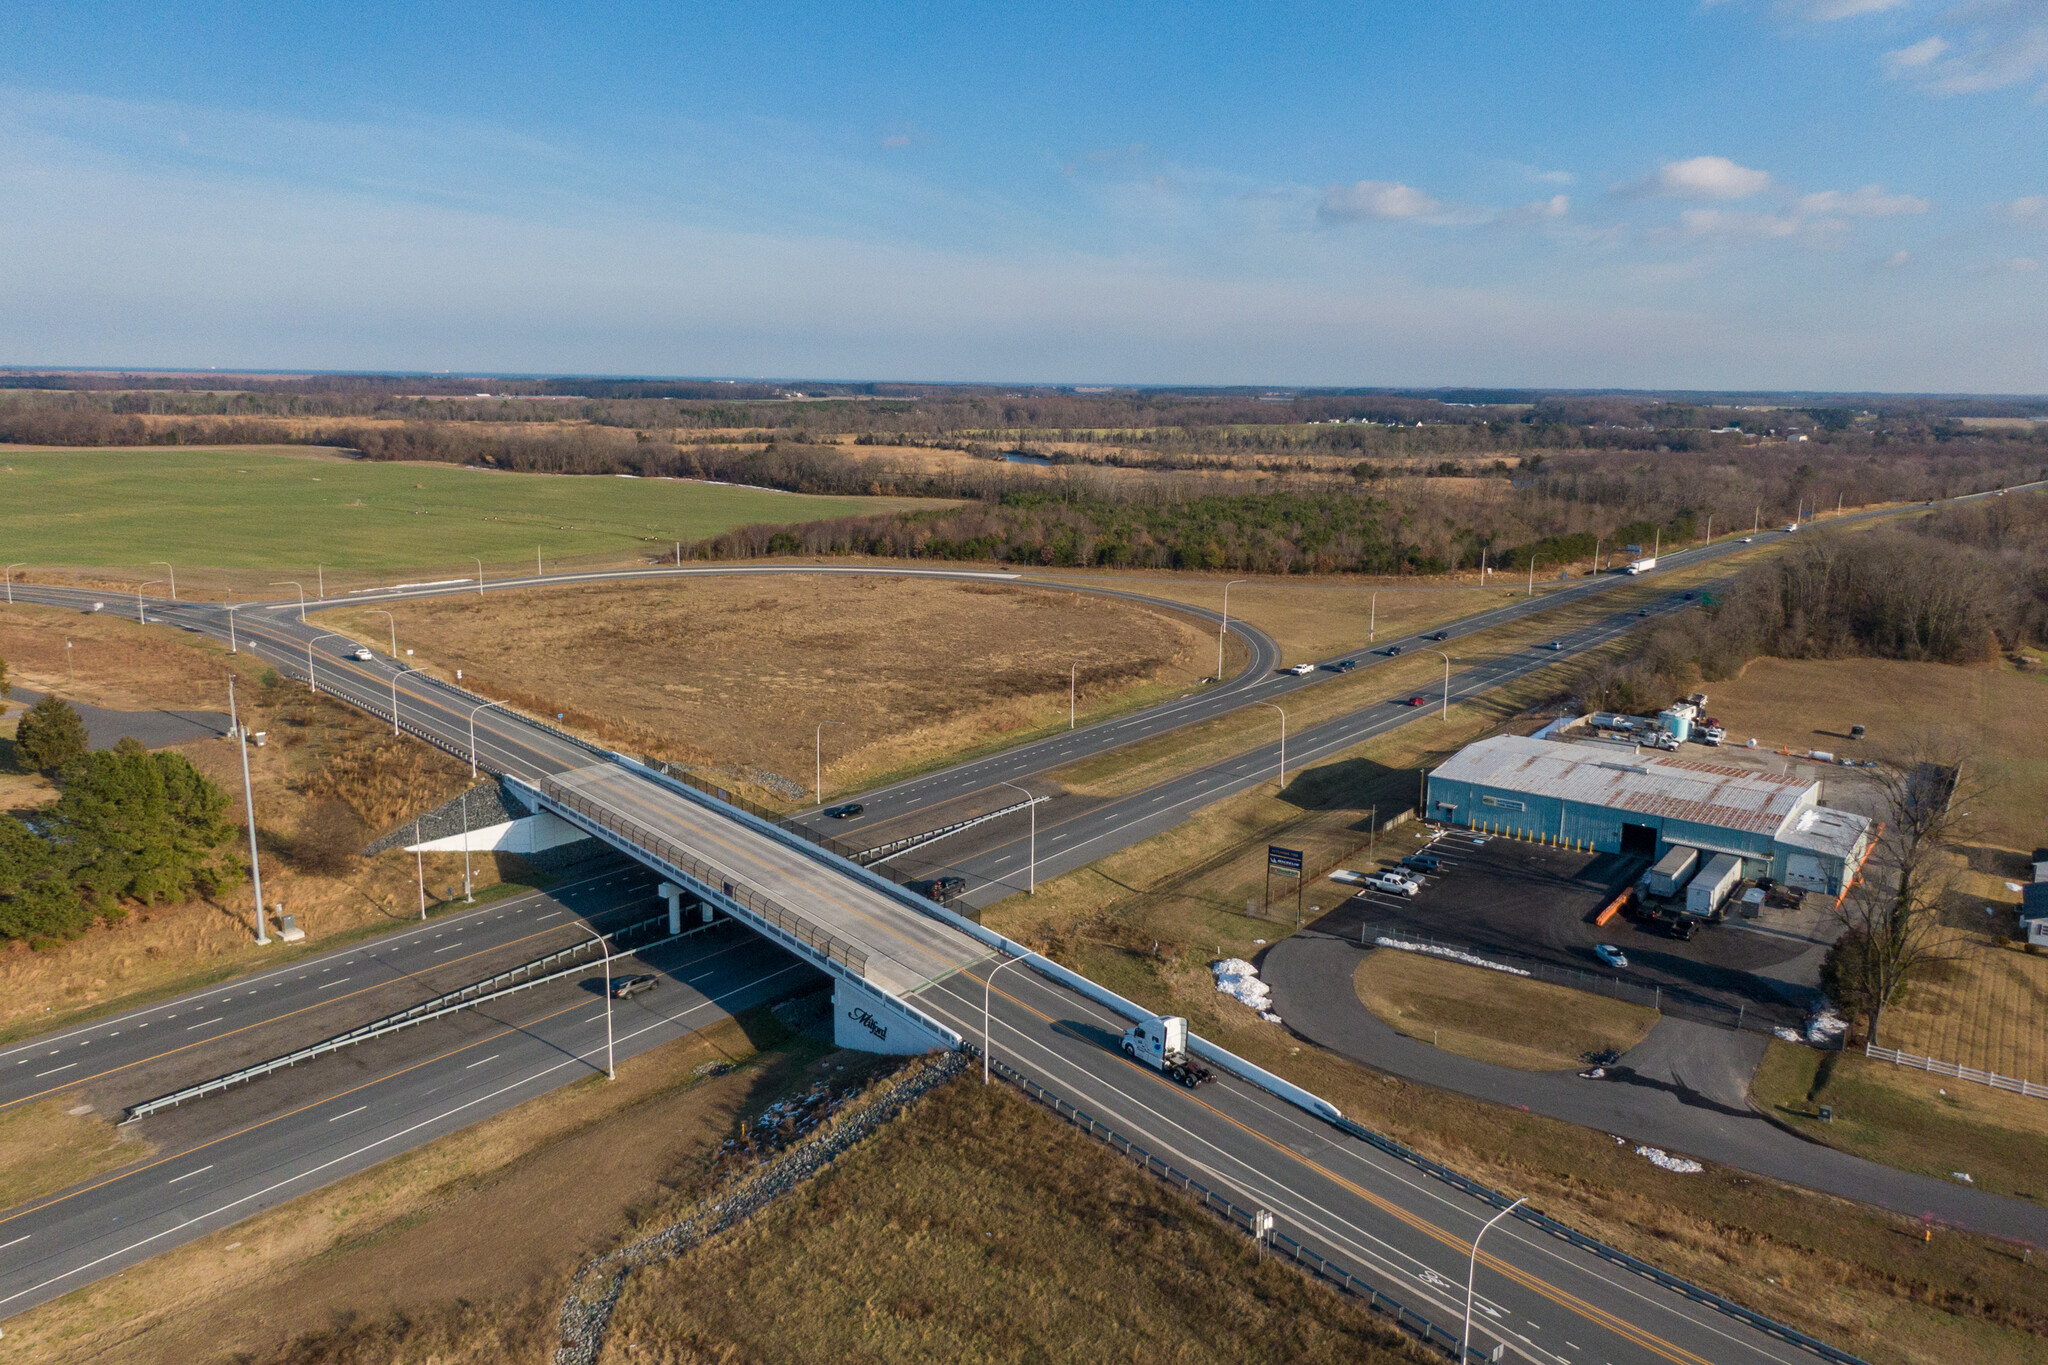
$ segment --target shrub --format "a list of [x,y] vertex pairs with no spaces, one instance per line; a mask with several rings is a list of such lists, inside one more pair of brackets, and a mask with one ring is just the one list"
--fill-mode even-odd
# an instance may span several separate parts
[[87,754],[89,738],[82,720],[68,703],[53,695],[45,695],[19,719],[15,741],[15,761],[22,770],[55,773]]

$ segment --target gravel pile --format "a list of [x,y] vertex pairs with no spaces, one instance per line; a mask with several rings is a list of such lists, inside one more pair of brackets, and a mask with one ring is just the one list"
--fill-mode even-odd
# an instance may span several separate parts
[[633,1270],[672,1258],[749,1217],[809,1179],[930,1090],[962,1073],[969,1064],[965,1054],[954,1052],[916,1064],[877,1086],[863,1105],[837,1115],[830,1125],[748,1173],[721,1193],[699,1204],[689,1216],[638,1242],[595,1259],[578,1272],[563,1302],[559,1319],[560,1343],[554,1355],[555,1365],[594,1365],[628,1276]]

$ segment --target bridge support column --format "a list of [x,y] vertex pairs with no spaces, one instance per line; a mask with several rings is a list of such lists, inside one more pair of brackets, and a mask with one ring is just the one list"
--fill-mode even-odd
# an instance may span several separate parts
[[673,936],[681,933],[681,912],[680,899],[684,892],[682,887],[668,882],[661,882],[657,888],[657,893],[666,899],[668,906],[668,933]]
[[896,1054],[918,1054],[946,1048],[948,1044],[922,1027],[911,1015],[887,1002],[871,990],[841,978],[837,978],[833,998],[835,1043],[841,1047],[873,1053]]

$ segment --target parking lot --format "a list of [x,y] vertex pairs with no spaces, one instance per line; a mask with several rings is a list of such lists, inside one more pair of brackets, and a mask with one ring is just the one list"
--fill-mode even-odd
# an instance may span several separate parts
[[[1362,933],[1404,932],[1517,965],[1614,977],[1662,990],[1676,1003],[1689,1001],[1795,1023],[1801,1019],[1826,946],[1809,933],[1794,933],[1739,922],[1703,923],[1690,942],[1671,938],[1663,929],[1618,915],[1600,927],[1592,917],[1642,873],[1644,862],[1611,854],[1575,852],[1459,830],[1412,827],[1393,831],[1380,850],[1380,867],[1391,867],[1405,854],[1424,849],[1442,859],[1440,871],[1420,874],[1421,889],[1411,898],[1366,887],[1315,921],[1317,931],[1354,940]],[[1601,943],[1619,947],[1629,962],[1624,970],[1607,966],[1594,952]]]

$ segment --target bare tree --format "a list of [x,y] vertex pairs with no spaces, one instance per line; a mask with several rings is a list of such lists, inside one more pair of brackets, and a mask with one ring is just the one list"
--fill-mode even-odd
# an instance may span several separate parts
[[1964,950],[1960,940],[1941,931],[1940,908],[1952,885],[1956,863],[1947,851],[1966,836],[1973,810],[1989,792],[1973,763],[1968,742],[1956,736],[1932,733],[1910,737],[1872,770],[1889,812],[1861,875],[1836,910],[1846,929],[1837,945],[1830,973],[1838,1003],[1867,1014],[1869,1040],[1876,1043],[1883,1013],[1905,982],[1934,963],[1956,959]]

